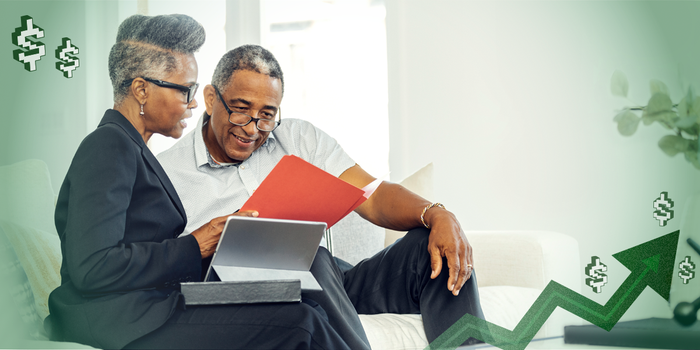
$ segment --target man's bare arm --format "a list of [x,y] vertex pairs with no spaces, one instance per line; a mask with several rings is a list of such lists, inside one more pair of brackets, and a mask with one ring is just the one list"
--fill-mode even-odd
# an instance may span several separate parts
[[[426,224],[431,228],[428,247],[431,257],[432,278],[437,278],[442,268],[442,256],[446,257],[449,270],[448,288],[454,295],[458,294],[462,286],[471,276],[473,260],[472,250],[460,225],[455,216],[450,212],[439,207],[433,207],[425,212],[424,219]],[[368,200],[357,208],[356,212],[364,218],[377,225],[395,230],[404,231],[423,226],[421,215],[430,202],[408,190],[399,184],[383,182],[371,196]],[[341,174],[339,178],[360,188],[364,187],[375,179],[356,164]]]

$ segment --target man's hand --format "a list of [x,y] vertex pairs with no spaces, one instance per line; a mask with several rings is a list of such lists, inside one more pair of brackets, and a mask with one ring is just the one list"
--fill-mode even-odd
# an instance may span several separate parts
[[[438,277],[442,269],[442,257],[446,257],[449,271],[448,288],[456,296],[466,281],[471,277],[473,261],[472,250],[460,225],[455,216],[447,210],[437,207],[433,207],[426,211],[424,217],[425,221],[431,228],[428,245],[428,249],[431,257],[432,280]],[[430,202],[415,194],[398,184],[383,182],[369,198],[354,211],[367,220],[379,226],[399,231],[404,231],[424,226],[420,219],[420,213]],[[341,174],[339,178],[359,188],[364,187],[375,179],[356,164]]]
[[245,211],[235,212],[229,215],[218,217],[213,219],[208,223],[191,233],[192,236],[194,236],[198,243],[200,248],[200,252],[202,259],[207,258],[213,255],[228,217],[233,215],[236,216],[241,216],[256,217],[259,215],[257,211],[251,211]]
[[441,273],[443,261],[442,257],[446,257],[449,271],[449,276],[447,288],[457,297],[461,288],[471,276],[473,263],[472,248],[468,242],[466,237],[454,215],[450,212],[442,208],[434,207],[426,212],[425,218],[431,230],[429,238],[428,249],[431,256],[431,266],[432,270],[431,279],[435,279]]

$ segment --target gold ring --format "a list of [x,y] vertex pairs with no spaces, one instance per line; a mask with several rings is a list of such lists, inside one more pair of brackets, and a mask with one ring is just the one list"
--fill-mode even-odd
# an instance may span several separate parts
[[470,264],[467,264],[468,269],[469,268],[470,268],[474,267]]

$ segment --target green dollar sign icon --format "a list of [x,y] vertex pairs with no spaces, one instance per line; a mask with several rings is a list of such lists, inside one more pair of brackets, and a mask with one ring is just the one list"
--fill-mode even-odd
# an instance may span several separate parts
[[14,59],[24,64],[25,71],[36,71],[36,61],[40,60],[45,54],[45,46],[42,42],[31,40],[44,37],[44,31],[39,27],[34,25],[32,17],[26,15],[21,17],[22,23],[22,27],[17,27],[14,33],[12,33],[12,41],[14,45],[27,49],[28,50],[18,49],[13,51],[13,55]]
[[695,273],[693,270],[695,269],[696,265],[690,260],[690,256],[686,256],[684,260],[679,264],[679,271],[678,276],[682,279],[684,284],[688,284],[689,280],[693,279],[695,277]]
[[596,256],[592,256],[591,263],[587,265],[585,269],[585,274],[590,277],[585,279],[586,283],[596,293],[602,293],[602,288],[607,282],[607,275],[602,273],[607,271],[607,265],[600,263],[600,258]]
[[56,49],[56,58],[61,61],[56,63],[56,69],[63,72],[64,77],[69,78],[73,78],[73,72],[80,64],[79,60],[76,56],[79,52],[79,48],[71,44],[71,38],[64,37],[62,40],[62,45]]
[[674,211],[670,209],[673,208],[674,204],[673,200],[670,199],[667,192],[661,192],[660,197],[656,199],[653,203],[654,210],[656,209],[653,213],[653,217],[659,221],[660,226],[665,226],[668,222],[670,220],[674,218]]

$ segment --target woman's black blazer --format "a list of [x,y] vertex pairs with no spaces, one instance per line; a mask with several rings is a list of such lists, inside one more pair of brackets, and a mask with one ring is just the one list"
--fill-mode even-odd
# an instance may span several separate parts
[[101,348],[119,348],[163,325],[177,307],[184,307],[184,301],[179,291],[179,282],[201,280],[201,257],[196,239],[190,235],[179,237],[186,225],[186,215],[176,191],[158,161],[146,146],[140,134],[122,114],[114,110],[107,110],[97,129],[82,141],[74,157],[60,190],[55,213],[55,223],[61,242],[62,261],[60,286],[52,292],[49,298],[50,314],[44,322],[52,340],[77,342]]

